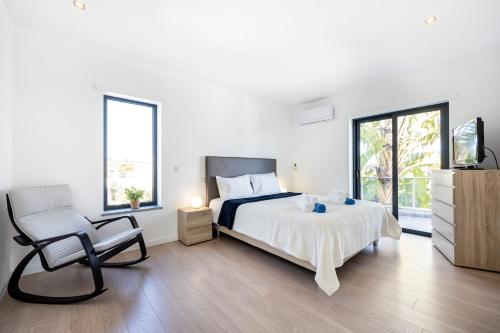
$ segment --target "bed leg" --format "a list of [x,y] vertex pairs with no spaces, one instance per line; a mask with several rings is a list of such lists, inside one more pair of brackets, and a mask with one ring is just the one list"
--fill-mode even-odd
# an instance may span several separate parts
[[375,248],[378,244],[378,240],[374,240],[376,241],[373,241],[373,245]]
[[212,227],[213,225],[212,232],[212,236],[215,238],[219,238],[220,234],[219,229],[217,224],[213,224]]

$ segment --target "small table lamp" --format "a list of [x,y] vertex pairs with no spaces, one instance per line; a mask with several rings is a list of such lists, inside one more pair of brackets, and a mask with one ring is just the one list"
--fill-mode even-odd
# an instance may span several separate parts
[[192,208],[193,208],[197,209],[202,207],[203,206],[203,202],[202,198],[197,196],[192,198],[191,203]]

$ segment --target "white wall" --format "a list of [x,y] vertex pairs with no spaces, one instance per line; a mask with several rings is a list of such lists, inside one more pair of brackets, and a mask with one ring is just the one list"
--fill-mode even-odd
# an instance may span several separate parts
[[7,215],[5,203],[5,192],[10,188],[12,179],[11,173],[12,155],[12,97],[13,82],[12,78],[13,68],[13,25],[11,20],[2,1],[0,1],[0,294],[9,276],[10,254],[10,223]]
[[[349,170],[350,158],[350,123],[353,118],[422,106],[449,100],[450,124],[451,129],[477,116],[481,116],[485,122],[485,142],[500,158],[500,50],[466,59],[462,61],[407,77],[352,91],[318,101],[314,104],[330,103],[335,106],[335,121],[303,126],[294,125],[294,160],[299,168],[294,173],[294,190],[323,193],[332,188],[350,189],[349,180],[351,176]],[[493,158],[488,156],[483,167],[494,168]],[[312,105],[303,105],[296,109],[303,109]]]
[[[99,218],[102,211],[102,102],[100,92],[93,85],[115,92],[162,102],[162,196],[163,210],[136,213],[140,225],[145,228],[144,234],[147,241],[151,243],[177,239],[177,208],[189,205],[192,196],[205,194],[203,175],[203,155],[265,157],[278,158],[278,175],[284,186],[289,186],[292,181],[290,134],[293,126],[290,108],[235,90],[148,65],[43,33],[16,26],[15,32],[14,87],[14,134],[13,187],[66,183],[72,187],[75,206],[90,218]],[[174,173],[173,166],[180,166],[180,173]],[[16,250],[15,261],[19,259],[20,252]]]

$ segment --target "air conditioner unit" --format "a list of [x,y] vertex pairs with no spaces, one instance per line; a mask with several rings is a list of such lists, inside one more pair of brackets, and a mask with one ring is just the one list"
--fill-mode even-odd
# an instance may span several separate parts
[[298,124],[303,125],[320,122],[326,121],[333,120],[334,116],[334,109],[332,105],[324,105],[326,106],[321,106],[303,110],[297,112],[296,119]]

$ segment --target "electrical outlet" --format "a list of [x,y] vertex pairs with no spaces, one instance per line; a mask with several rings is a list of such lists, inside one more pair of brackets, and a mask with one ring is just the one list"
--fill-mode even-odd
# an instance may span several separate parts
[[174,166],[173,169],[174,173],[179,173],[180,171],[180,166]]

